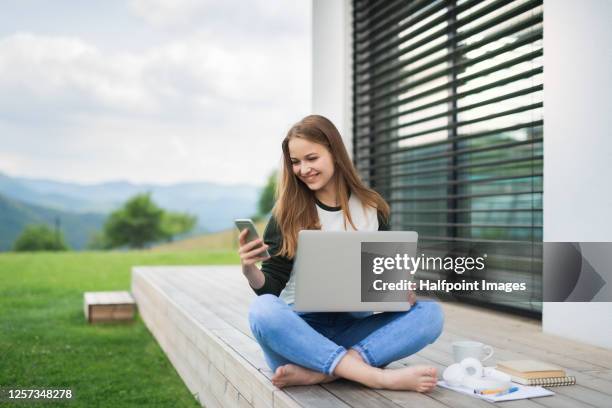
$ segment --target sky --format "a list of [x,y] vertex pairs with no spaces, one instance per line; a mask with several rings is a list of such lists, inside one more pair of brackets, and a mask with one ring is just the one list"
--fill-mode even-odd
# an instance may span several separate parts
[[185,181],[208,181],[262,185],[268,176],[280,163],[281,141],[291,125],[311,112],[311,0],[107,0],[102,2],[10,0],[0,4],[0,172],[14,176],[41,178],[89,184],[117,180],[166,184]]

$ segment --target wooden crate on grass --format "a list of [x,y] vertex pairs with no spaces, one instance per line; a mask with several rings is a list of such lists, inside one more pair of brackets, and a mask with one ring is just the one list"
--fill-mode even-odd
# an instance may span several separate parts
[[84,310],[86,320],[91,323],[99,322],[118,321],[128,321],[133,319],[135,314],[136,304],[134,299],[130,293],[126,291],[113,291],[109,292],[84,292]]

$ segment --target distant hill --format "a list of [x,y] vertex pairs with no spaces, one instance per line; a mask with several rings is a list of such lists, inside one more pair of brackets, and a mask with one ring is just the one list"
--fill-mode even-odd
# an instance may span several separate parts
[[43,223],[54,227],[56,218],[60,220],[60,227],[69,246],[74,249],[83,249],[87,244],[90,234],[101,229],[105,218],[103,214],[87,213],[75,213],[47,208],[22,202],[12,199],[0,194],[0,251],[10,250],[14,241],[19,235],[25,226],[29,224],[38,224]]
[[257,200],[261,187],[243,184],[237,185],[224,185],[207,182],[178,183],[169,185],[153,184],[138,184],[120,181],[95,184],[89,185],[10,176],[0,173],[0,193],[6,197],[26,203],[58,210],[79,213],[108,213],[118,207],[130,197],[137,193],[150,191],[155,202],[162,207],[169,210],[187,212],[198,215],[198,232],[224,230],[232,227],[234,218],[249,217],[255,213]]

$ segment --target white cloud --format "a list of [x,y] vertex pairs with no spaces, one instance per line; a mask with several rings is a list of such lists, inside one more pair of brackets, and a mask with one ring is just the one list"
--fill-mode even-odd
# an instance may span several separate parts
[[[78,36],[52,36],[22,32],[0,38],[0,171],[84,182],[117,179],[166,182],[204,179],[228,182],[263,182],[271,169],[277,166],[280,153],[280,142],[288,127],[310,110],[310,63],[309,36],[299,32],[309,25],[308,19],[293,14],[285,19],[279,13],[278,2],[255,2],[256,10],[249,13],[244,5],[238,15],[224,20],[220,17],[229,10],[218,2],[167,2],[159,0],[142,9],[144,3],[132,2],[133,10],[141,12],[150,22],[167,27],[173,24],[192,24],[194,28],[167,36],[168,40],[143,49],[125,51],[121,46],[100,48]],[[261,24],[275,21],[275,31],[292,22],[300,27],[287,31],[286,36],[264,31]],[[257,30],[233,24],[239,20],[257,22]],[[197,25],[198,14],[202,21],[214,20],[213,30]],[[225,31],[234,33],[225,35],[219,30],[225,24]],[[304,18],[299,25],[292,20]]]
[[[171,182],[191,180],[211,180],[228,183],[243,182],[262,184],[269,173],[278,163],[280,155],[280,142],[287,125],[270,121],[268,126],[252,130],[248,124],[237,121],[231,126],[223,126],[221,135],[216,129],[189,125],[150,123],[145,121],[122,118],[84,117],[64,130],[60,137],[39,134],[36,129],[20,129],[21,137],[3,141],[0,156],[1,169],[11,174],[86,182],[92,182],[122,179],[136,182],[140,181]],[[0,123],[0,133],[4,135],[14,134],[14,130]],[[31,145],[35,138],[36,146]]]
[[131,0],[129,4],[131,11],[136,15],[155,27],[170,30],[207,30],[214,33],[222,33],[225,38],[237,37],[242,38],[251,38],[255,36],[261,36],[273,40],[280,34],[286,37],[297,35],[306,35],[311,11],[311,0],[288,1],[284,0],[232,0]]
[[19,33],[0,39],[0,91],[4,95],[0,100],[4,112],[29,110],[31,114],[36,115],[37,110],[43,112],[49,109],[55,112],[63,111],[69,115],[81,109],[104,109],[137,112],[150,112],[155,110],[154,99],[150,98],[141,78],[144,60],[130,55],[104,55],[94,46],[76,38],[56,37],[48,37],[26,33]]
[[206,10],[206,6],[213,2],[209,2],[198,0],[177,0],[173,1],[157,0],[132,0],[129,4],[133,12],[144,19],[149,23],[153,25],[162,27],[182,25],[190,22],[197,15]]
[[[302,103],[308,98],[308,88],[305,84],[309,71],[308,50],[292,47],[293,43],[282,39],[270,44],[229,49],[222,44],[213,43],[210,38],[202,34],[160,46],[139,54],[106,53],[76,38],[51,38],[30,34],[17,34],[0,40],[0,90],[5,95],[13,94],[16,98],[43,105],[52,104],[55,112],[61,109],[67,116],[84,109],[97,109],[138,114],[162,114],[170,107],[178,105],[179,111],[197,111],[221,102],[256,104],[266,107]],[[11,110],[8,98],[2,98],[7,109]]]

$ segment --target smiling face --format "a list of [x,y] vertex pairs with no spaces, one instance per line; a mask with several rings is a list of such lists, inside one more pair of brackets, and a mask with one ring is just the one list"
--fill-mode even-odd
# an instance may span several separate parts
[[298,137],[293,137],[288,143],[289,152],[294,175],[307,185],[310,190],[315,191],[319,190],[327,186],[330,182],[334,174],[334,164],[332,156],[328,149],[322,144],[312,142],[306,139]]

